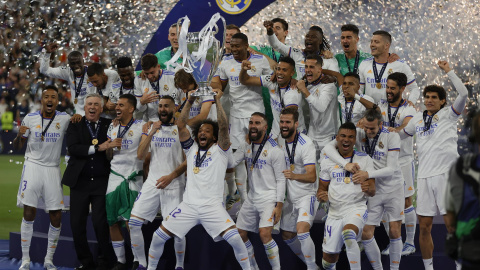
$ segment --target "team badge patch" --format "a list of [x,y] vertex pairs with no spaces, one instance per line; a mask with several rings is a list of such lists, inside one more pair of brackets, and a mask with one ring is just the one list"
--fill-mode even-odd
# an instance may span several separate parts
[[439,119],[438,115],[436,115],[433,117],[433,121],[437,122]]
[[388,75],[392,74],[393,73],[393,69],[389,69],[388,71]]
[[61,123],[57,123],[55,127],[58,131],[61,127],[60,124]]
[[164,91],[168,91],[169,89],[169,88],[165,83],[163,90],[164,88]]
[[262,154],[263,157],[267,157],[267,150],[264,150]]
[[256,67],[255,66],[251,66],[251,70],[252,72],[256,72]]
[[134,135],[133,130],[131,130],[128,132],[128,136],[131,137]]
[[208,151],[206,156],[209,157],[211,156],[211,153],[212,152]]
[[249,8],[250,4],[251,4],[252,0],[216,0],[216,2],[219,8],[224,12],[228,14],[235,15],[241,14],[242,13]]
[[379,145],[379,148],[383,149],[384,148],[384,144],[380,141],[378,145]]
[[172,132],[173,135],[177,135],[178,132],[175,128]]

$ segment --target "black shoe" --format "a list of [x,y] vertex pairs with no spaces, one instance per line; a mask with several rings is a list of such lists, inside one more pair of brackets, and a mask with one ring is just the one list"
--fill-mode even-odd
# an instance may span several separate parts
[[131,270],[137,270],[137,269],[139,266],[139,261],[134,261],[132,266]]
[[127,270],[127,268],[126,264],[121,263],[117,261],[115,265],[112,269],[113,270]]
[[81,265],[78,267],[74,268],[74,270],[94,270],[96,269],[94,265],[92,264],[88,264],[90,265]]

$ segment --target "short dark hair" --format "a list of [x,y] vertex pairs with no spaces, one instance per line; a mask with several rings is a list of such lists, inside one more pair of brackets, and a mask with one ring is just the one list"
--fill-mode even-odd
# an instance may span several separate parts
[[195,89],[199,87],[198,86],[192,74],[187,72],[183,69],[180,69],[175,73],[174,78],[174,83],[175,87],[180,88],[183,86],[187,86],[191,84],[193,84],[195,85]]
[[319,64],[321,65],[319,66],[323,66],[323,58],[320,56],[316,54],[308,54],[305,59],[306,60],[316,60],[318,65]]
[[299,114],[298,109],[294,107],[288,107],[283,109],[282,110],[280,114],[281,115],[293,115],[294,121],[294,122],[298,122]]
[[338,131],[342,130],[343,129],[351,130],[355,131],[356,134],[356,127],[354,123],[350,122],[346,122],[344,123],[340,126]]
[[281,18],[277,18],[279,17],[272,19],[272,23],[277,23],[277,22],[282,24],[284,32],[285,31],[289,30],[288,29],[288,25],[287,21]]
[[196,142],[198,139],[198,134],[199,130],[202,125],[207,124],[212,125],[213,129],[213,134],[216,139],[215,138],[214,142],[217,142],[218,139],[219,127],[217,122],[210,119],[203,119],[205,120],[200,120],[195,122],[192,126],[192,133],[195,140]]
[[353,77],[359,81],[360,83],[360,78],[358,74],[354,72],[349,72],[345,74],[344,77],[344,78],[349,77]]
[[47,85],[46,87],[45,85],[45,90],[53,90],[58,93],[59,90],[58,89],[55,85]]
[[388,43],[392,44],[392,36],[386,31],[382,30],[378,30],[374,32],[373,35],[379,35],[387,39]]
[[[434,92],[438,94],[440,100],[446,100],[446,92],[444,88],[438,85],[429,85],[425,87],[423,93],[423,97],[425,98],[427,93],[432,92]],[[441,107],[442,108],[446,105],[446,101]]]
[[103,75],[104,73],[104,67],[99,63],[93,63],[89,65],[87,69],[87,75],[90,77],[96,75]]
[[239,27],[237,25],[233,24],[230,24],[226,26],[226,29],[229,30],[237,30],[239,34],[240,32],[241,34],[241,31]]
[[359,29],[356,25],[352,24],[346,24],[341,26],[341,30],[342,32],[346,31],[350,31],[354,33],[354,34],[358,36],[359,34]]
[[267,123],[267,118],[265,114],[260,112],[255,112],[250,115],[252,116],[258,116],[262,117]]
[[237,33],[233,35],[232,38],[233,39],[241,39],[244,43],[248,44],[248,38],[245,34],[241,33]]
[[173,23],[175,24],[172,24],[169,28],[177,27],[177,24],[180,28],[182,25],[183,24],[178,25],[178,23]]
[[160,96],[159,100],[166,99],[167,99],[174,103],[175,105],[175,100],[172,96],[168,95],[162,95],[164,96]]
[[321,27],[314,25],[310,27],[309,30],[313,30],[319,32],[322,36],[322,43],[320,45],[320,52],[327,51],[325,50],[330,50],[330,46],[328,41],[325,36]]
[[141,58],[141,64],[142,70],[148,70],[158,65],[158,58],[154,54],[148,53]]
[[293,69],[294,71],[295,69],[295,62],[291,57],[287,56],[282,56],[281,58],[280,56],[279,62],[284,62],[290,65]]
[[403,87],[405,87],[407,84],[407,76],[403,73],[399,72],[395,72],[391,74],[387,77],[387,80],[391,80],[395,81],[400,88]]
[[116,64],[117,69],[129,67],[133,66],[131,58],[127,56],[122,56],[117,59]]
[[378,124],[381,124],[383,121],[383,119],[382,115],[380,111],[373,108],[369,109],[367,109],[364,114],[365,119],[369,122],[373,122],[374,120],[378,120]]
[[136,97],[134,95],[130,94],[124,94],[120,96],[119,99],[127,99],[128,103],[129,103],[134,107],[132,108],[136,109],[137,101]]
[[79,57],[83,59],[83,56],[81,52],[77,51],[73,51],[68,54],[68,59],[72,58],[73,57]]

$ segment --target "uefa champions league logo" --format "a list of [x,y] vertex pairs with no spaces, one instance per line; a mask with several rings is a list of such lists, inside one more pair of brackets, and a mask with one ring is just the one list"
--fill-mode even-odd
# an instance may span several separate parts
[[247,10],[250,5],[252,1],[253,0],[216,0],[217,5],[219,6],[221,10],[228,14],[235,15],[242,13],[246,10]]

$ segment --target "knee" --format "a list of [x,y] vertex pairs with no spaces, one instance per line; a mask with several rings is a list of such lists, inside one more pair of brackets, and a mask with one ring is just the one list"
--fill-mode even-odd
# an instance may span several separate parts
[[372,239],[374,235],[374,231],[373,230],[365,229],[364,229],[362,233],[362,240],[367,240]]
[[53,226],[58,228],[60,226],[61,222],[61,210],[56,210],[54,211],[49,211],[49,214],[51,223]]
[[404,208],[406,209],[411,206],[412,206],[412,197],[409,197],[405,198],[405,203]]
[[35,219],[36,213],[36,208],[28,206],[24,206],[24,210],[23,217],[26,221],[33,221]]
[[262,243],[267,243],[271,241],[272,239],[271,232],[268,230],[260,230],[259,234],[261,239]]
[[429,234],[431,233],[432,225],[432,224],[428,222],[424,222],[420,221],[419,225],[419,229],[421,234]]
[[390,239],[396,239],[400,237],[401,237],[401,230],[400,226],[390,226],[390,228],[389,235]]
[[282,232],[282,238],[284,241],[289,240],[295,237],[296,235],[297,234],[293,232],[283,231]]

